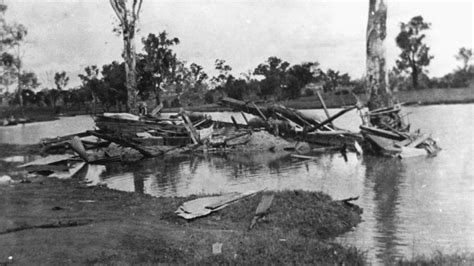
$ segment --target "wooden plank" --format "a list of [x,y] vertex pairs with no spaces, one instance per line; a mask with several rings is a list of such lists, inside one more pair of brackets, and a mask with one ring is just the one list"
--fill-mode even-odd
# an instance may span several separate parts
[[267,118],[260,109],[254,102],[251,103],[253,106],[257,111],[260,117],[267,123]]
[[334,116],[330,117],[326,120],[322,122],[318,125],[311,128],[310,131],[313,131],[319,129],[325,125],[327,124],[331,124],[332,126],[332,121],[333,121],[344,114],[356,108],[356,106],[353,106],[346,109],[344,109],[340,111],[336,114]]
[[405,147],[401,147],[401,151],[399,155],[397,155],[401,158],[409,158],[413,157],[426,156],[428,155],[428,151],[422,148]]
[[370,135],[367,135],[367,138],[371,140],[376,146],[384,152],[382,153],[393,155],[393,154],[397,154],[402,151],[401,150],[400,148],[394,146],[393,143],[394,143],[392,139],[388,139],[383,137],[372,135],[368,134]]
[[139,146],[140,145],[133,144],[133,143],[122,138],[115,137],[111,135],[99,133],[95,131],[88,131],[90,134],[108,141],[114,142],[123,146],[129,147],[138,151],[143,155],[146,157],[153,157],[153,154]]
[[239,128],[239,126],[236,121],[234,117],[235,116],[231,116],[231,119],[235,128],[238,130]]
[[77,136],[78,137],[83,137],[90,136],[90,135],[86,130],[85,132],[75,133],[77,134],[72,134],[54,138],[49,138],[43,139],[39,142],[43,145],[47,145],[59,142],[66,141],[67,141],[72,138]]
[[257,207],[255,215],[262,215],[266,213],[269,209],[271,205],[274,198],[274,194],[263,194],[260,202]]
[[427,140],[430,136],[426,134],[424,134],[420,136],[413,141],[405,147],[411,148],[414,148]]
[[245,193],[239,193],[235,192],[226,194],[219,196],[205,197],[185,202],[181,205],[175,213],[179,216],[186,219],[193,219],[204,216],[208,215],[212,212],[217,211],[225,207],[234,202],[244,198],[252,196],[260,191],[252,191]]
[[89,162],[88,154],[87,153],[84,146],[81,141],[79,137],[75,136],[75,137],[71,139],[70,144],[71,148],[86,162]]
[[313,156],[309,156],[297,154],[291,154],[292,159],[293,158],[302,159],[307,159],[311,160],[318,159],[318,157]]
[[240,112],[245,121],[248,126],[249,124],[249,122],[245,114],[243,113],[245,112]]
[[154,116],[160,112],[163,107],[163,105],[160,100],[160,104],[155,107],[151,112],[150,115],[153,116]]
[[274,198],[274,194],[264,194],[261,199],[257,207],[255,215],[252,220],[249,226],[249,230],[253,229],[253,228],[257,223],[259,220],[264,218],[264,217],[267,213],[271,205]]
[[412,142],[412,140],[408,138],[407,139],[400,141],[394,143],[395,146],[400,147],[406,146]]
[[183,119],[184,123],[184,125],[190,136],[194,144],[199,144],[199,136],[197,133],[197,132],[189,118],[186,114],[187,113],[182,112],[181,115]]
[[328,120],[330,117],[330,115],[323,99],[319,91],[317,91],[317,95],[322,105],[324,110]]
[[406,138],[390,131],[385,130],[373,127],[370,127],[362,125],[360,127],[361,130],[380,137],[390,138],[391,139],[400,141],[406,139]]
[[73,158],[74,156],[75,155],[65,154],[63,155],[50,155],[46,157],[41,158],[28,163],[23,164],[18,166],[18,168],[21,168],[33,165],[45,165],[57,163],[69,160]]

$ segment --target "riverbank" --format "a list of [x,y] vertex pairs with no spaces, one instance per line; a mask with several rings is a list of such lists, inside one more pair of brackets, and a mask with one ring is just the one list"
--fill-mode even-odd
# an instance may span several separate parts
[[[458,89],[431,89],[408,91],[400,91],[393,93],[394,97],[397,101],[406,105],[424,105],[447,104],[474,103],[474,88],[462,88]],[[321,94],[328,108],[341,108],[339,107],[354,105],[356,101],[355,97],[349,93],[337,95],[333,93]],[[289,107],[297,109],[319,109],[323,108],[317,96],[312,96],[308,97],[304,97],[294,100],[290,100],[280,103]],[[365,104],[368,100],[367,95],[363,94],[358,94],[357,97]]]
[[[474,103],[474,88],[460,88],[456,89],[430,89],[411,91],[400,91],[394,93],[395,99],[406,105],[424,105],[447,104],[455,104]],[[54,120],[58,118],[59,114],[58,112],[49,107],[35,107],[29,106],[24,108],[23,113],[19,107],[0,107],[0,120],[7,119],[13,116],[15,118],[26,118],[32,122],[36,122]],[[340,108],[345,106],[354,105],[356,102],[354,96],[348,93],[344,94],[327,93],[323,93],[322,96],[328,108]],[[277,104],[281,104],[296,109],[319,109],[323,108],[317,96],[311,96],[307,97],[302,97],[297,99],[277,102]],[[231,111],[231,109],[217,104],[207,104],[203,105],[183,107],[187,110],[198,112],[214,112]],[[63,107],[61,114],[65,116],[84,115],[90,113],[85,110],[77,109],[69,110]],[[177,113],[181,108],[180,106],[175,108],[165,108],[162,112]],[[364,103],[368,101],[367,96],[363,94],[356,95]],[[265,103],[260,104],[265,105]]]
[[13,106],[11,107],[0,107],[0,124],[4,119],[11,120],[15,123],[12,124],[21,123],[40,122],[49,121],[58,119],[58,114],[52,109],[48,107],[28,106],[23,108],[23,110],[18,106]]
[[[46,264],[125,263],[129,264],[166,262],[171,263],[216,263],[255,264],[259,263],[282,264],[360,264],[364,263],[364,253],[354,248],[341,246],[330,239],[348,231],[360,222],[361,208],[330,199],[326,194],[314,192],[292,191],[277,192],[266,221],[259,224],[249,232],[248,227],[263,193],[242,200],[206,217],[189,222],[178,217],[174,213],[181,203],[197,197],[155,198],[145,194],[122,192],[99,186],[89,187],[82,180],[72,179],[63,180],[38,176],[27,176],[12,169],[20,163],[8,162],[8,168],[14,182],[0,185],[0,247],[0,262],[7,262],[10,255],[13,263],[26,264]],[[35,146],[2,145],[3,150],[8,150],[8,156],[22,155]],[[222,244],[221,254],[214,254],[212,246],[216,243]]]

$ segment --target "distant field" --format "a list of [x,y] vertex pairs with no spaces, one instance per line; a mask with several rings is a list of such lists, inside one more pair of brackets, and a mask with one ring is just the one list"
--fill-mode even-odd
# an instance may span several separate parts
[[[470,87],[469,88],[449,89],[431,89],[411,91],[403,91],[395,92],[394,96],[399,102],[407,104],[419,104],[423,105],[436,104],[472,103],[474,102],[474,88]],[[296,109],[310,109],[323,108],[317,96],[312,96],[310,97],[304,97],[294,100],[285,101],[280,103]],[[355,104],[356,100],[351,94],[341,95],[328,94],[326,93],[322,95],[327,107],[332,108],[351,105]],[[358,96],[363,103],[367,102],[367,96],[363,94],[359,94]]]
[[[402,91],[394,93],[394,97],[400,102],[407,104],[420,104],[422,105],[439,104],[474,103],[474,87],[453,89],[431,89],[411,91]],[[29,106],[24,109],[25,118],[26,117],[36,121],[48,120],[53,119],[60,113],[67,115],[86,114],[90,112],[82,109],[67,109],[61,106],[61,110],[54,110],[49,107],[41,107]],[[311,96],[309,97],[303,97],[298,99],[278,102],[294,109],[316,109],[323,108],[317,96]],[[334,108],[356,104],[355,98],[351,94],[341,95],[336,95],[332,93],[321,94],[328,108]],[[200,106],[184,107],[184,109],[191,111],[209,112],[222,111],[227,111],[231,109],[214,104],[209,104]],[[22,117],[21,110],[18,106],[16,107],[0,107],[0,119],[7,118],[11,116],[18,117]],[[367,102],[367,97],[363,93],[356,96],[358,96],[363,103]],[[178,112],[180,108],[166,108],[164,112]],[[104,111],[99,108],[96,112]],[[109,110],[112,112],[115,110]]]

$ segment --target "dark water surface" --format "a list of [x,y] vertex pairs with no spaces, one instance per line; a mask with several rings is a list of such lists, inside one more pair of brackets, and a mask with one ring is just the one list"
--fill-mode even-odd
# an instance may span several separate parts
[[[293,159],[286,153],[257,152],[246,154],[202,154],[192,157],[186,156],[170,159],[155,158],[128,165],[89,166],[88,178],[105,183],[112,188],[157,196],[180,196],[254,190],[260,188],[272,190],[299,189],[313,191],[322,191],[337,199],[360,196],[356,203],[364,209],[363,222],[352,231],[337,240],[367,250],[369,259],[375,263],[386,262],[401,256],[408,258],[418,254],[429,255],[436,251],[449,253],[474,251],[474,128],[473,120],[474,104],[462,105],[444,105],[404,108],[404,112],[412,112],[410,118],[413,130],[419,128],[435,137],[443,149],[435,158],[424,157],[405,159],[380,158],[368,156],[358,159],[354,154],[350,154],[346,163],[339,154],[322,154],[316,160],[304,161]],[[89,116],[63,118],[58,121],[30,124],[0,129],[0,143],[35,143],[41,138],[73,133],[93,128],[93,122]],[[336,125],[356,130],[361,122],[355,110],[336,121]],[[320,110],[305,110],[306,114],[324,115]],[[214,118],[228,118],[229,114],[211,113]],[[23,160],[16,156],[7,160]]]

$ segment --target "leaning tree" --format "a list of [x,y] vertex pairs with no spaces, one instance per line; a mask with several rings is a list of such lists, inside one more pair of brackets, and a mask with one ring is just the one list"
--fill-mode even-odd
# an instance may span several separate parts
[[143,0],[134,0],[130,1],[124,0],[110,0],[111,5],[119,20],[124,43],[123,57],[125,62],[127,98],[127,110],[132,113],[137,113],[137,78],[136,65],[135,42],[134,40],[136,31],[136,25],[139,18],[139,15]]

